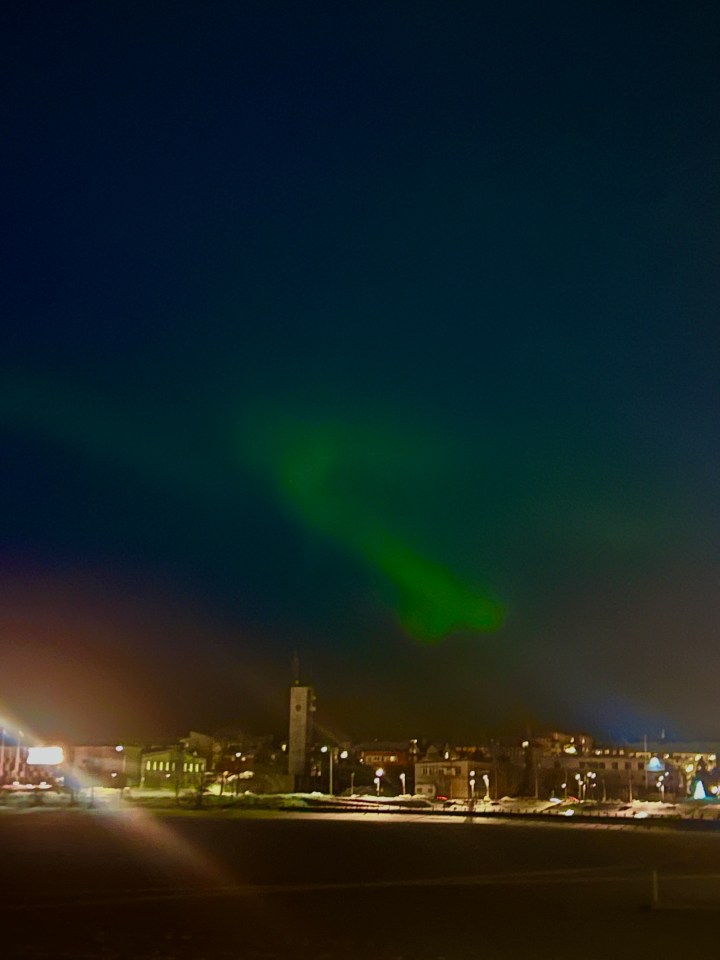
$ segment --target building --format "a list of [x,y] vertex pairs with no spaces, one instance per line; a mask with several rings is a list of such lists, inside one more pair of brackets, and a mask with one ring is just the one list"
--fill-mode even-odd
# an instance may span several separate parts
[[644,742],[620,746],[597,746],[583,752],[567,749],[560,754],[542,752],[535,760],[540,792],[543,797],[553,793],[559,796],[567,794],[588,800],[681,799],[690,795],[707,796],[717,794],[720,780],[717,764],[716,745],[711,743],[673,743],[668,741]]
[[415,764],[415,794],[429,799],[448,800],[454,799],[465,800],[477,797],[481,798],[488,794],[491,774],[491,767],[484,761],[479,762],[465,758],[435,758],[430,755]]
[[23,741],[22,734],[17,732],[14,736],[4,728],[0,728],[0,785],[12,783],[18,781],[26,782],[28,778],[27,759],[27,746]]
[[197,788],[205,782],[207,764],[205,758],[176,747],[172,747],[143,752],[141,762],[141,787],[155,789],[174,789]]
[[127,744],[99,745],[81,745],[70,748],[68,760],[72,774],[79,783],[90,781],[98,785],[119,787],[140,785],[142,747]]
[[288,763],[288,774],[292,779],[295,790],[308,789],[310,773],[310,751],[313,735],[313,718],[316,707],[316,700],[313,688],[296,682],[290,689],[289,710]]
[[388,768],[397,766],[403,768],[407,767],[410,761],[409,745],[405,742],[372,741],[374,742],[356,744],[353,749],[360,763],[376,767]]

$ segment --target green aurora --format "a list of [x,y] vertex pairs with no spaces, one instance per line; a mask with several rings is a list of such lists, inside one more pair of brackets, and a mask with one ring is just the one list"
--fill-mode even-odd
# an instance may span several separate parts
[[387,485],[397,494],[412,483],[412,447],[386,428],[359,427],[325,420],[261,420],[253,426],[254,441],[247,445],[257,468],[270,477],[275,491],[284,506],[305,527],[326,536],[390,584],[394,592],[398,619],[409,636],[424,643],[436,643],[456,632],[491,632],[502,626],[506,615],[501,604],[486,592],[468,584],[447,567],[424,556],[391,529],[387,516]]

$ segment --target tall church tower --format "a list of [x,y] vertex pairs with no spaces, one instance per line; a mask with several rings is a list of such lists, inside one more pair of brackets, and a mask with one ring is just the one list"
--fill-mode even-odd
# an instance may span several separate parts
[[312,687],[300,683],[299,665],[296,654],[293,659],[293,684],[290,689],[288,753],[288,773],[294,780],[294,790],[309,789],[309,766],[313,729],[313,715],[315,711],[315,694]]

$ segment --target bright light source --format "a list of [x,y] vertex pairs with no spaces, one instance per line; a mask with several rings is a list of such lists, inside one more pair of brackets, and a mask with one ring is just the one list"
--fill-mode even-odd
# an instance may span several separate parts
[[522,744],[522,748],[528,748],[529,746],[529,741],[527,740],[523,740],[521,746]]
[[340,759],[347,759],[349,755],[348,751],[347,750],[343,750],[340,754]]
[[383,776],[385,772],[383,768],[377,768],[375,772],[377,777],[379,778]]
[[569,809],[564,812],[564,816],[569,817],[574,816],[575,812],[573,809]]
[[62,747],[56,746],[40,746],[38,747],[28,747],[27,764],[31,765],[52,766],[64,763],[64,753]]
[[328,747],[325,745],[323,745],[320,752],[323,753],[327,753],[328,751]]
[[123,745],[117,745],[115,748],[116,752],[122,752],[124,749]]

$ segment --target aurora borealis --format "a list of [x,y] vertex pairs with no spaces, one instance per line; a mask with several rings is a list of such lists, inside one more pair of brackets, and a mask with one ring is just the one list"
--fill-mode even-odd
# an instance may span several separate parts
[[12,11],[3,30],[5,201],[4,315],[0,415],[4,451],[0,703],[40,729],[103,736],[238,724],[280,730],[293,649],[313,676],[328,727],[351,736],[477,737],[484,730],[549,723],[637,737],[663,727],[680,735],[711,735],[718,605],[718,372],[717,9],[712,5],[537,9],[533,4],[321,5],[301,12],[285,4],[188,3]]

